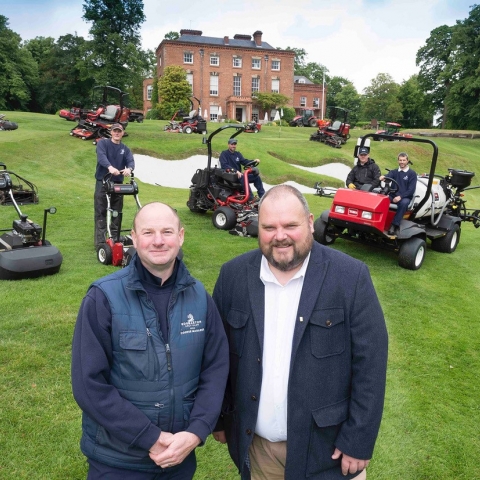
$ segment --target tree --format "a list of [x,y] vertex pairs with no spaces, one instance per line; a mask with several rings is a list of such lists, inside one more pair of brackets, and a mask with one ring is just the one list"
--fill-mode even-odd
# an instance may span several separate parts
[[83,19],[93,24],[89,32],[93,39],[86,51],[88,64],[83,78],[93,77],[98,84],[108,84],[124,90],[132,84],[132,72],[147,69],[147,57],[140,47],[140,26],[146,20],[143,11],[143,2],[139,0],[85,0],[83,6]]
[[29,102],[31,98],[31,92],[38,82],[38,70],[37,65],[30,51],[21,46],[21,37],[10,29],[8,27],[8,19],[0,14],[0,108],[10,110],[18,109],[27,110]]
[[160,100],[159,110],[162,118],[171,118],[175,112],[181,109],[189,111],[190,105],[188,100],[191,95],[191,87],[187,80],[185,71],[181,66],[173,65],[165,68],[163,75],[159,78],[158,85],[158,93]]
[[394,121],[402,119],[402,105],[398,99],[399,86],[389,74],[379,73],[371,82],[371,86],[364,88],[365,98],[364,96],[363,114],[365,118],[369,119],[374,118],[385,121]]
[[431,126],[433,116],[435,112],[435,108],[430,99],[423,91],[420,86],[418,79],[418,75],[413,75],[407,80],[403,82],[399,89],[398,98],[402,105],[402,124],[404,127],[415,128],[423,128]]
[[420,67],[418,79],[420,87],[430,96],[431,102],[436,109],[443,112],[442,128],[445,128],[448,116],[445,100],[448,97],[453,75],[452,68],[454,61],[452,38],[454,28],[444,25],[433,30],[432,31],[424,46],[417,51],[416,64]]
[[254,96],[256,103],[260,106],[262,110],[267,111],[284,107],[287,105],[290,100],[290,98],[282,94],[276,93],[256,92]]
[[337,76],[332,76],[328,81],[327,88],[328,86],[327,95],[327,106],[343,106],[337,101],[336,97],[339,92],[349,84],[353,85],[349,80],[343,77]]
[[165,33],[164,39],[171,40],[176,40],[181,37],[179,33],[174,31],[171,31],[166,34]]
[[445,105],[449,113],[449,119],[446,124],[454,128],[469,129],[480,129],[480,41],[480,5],[473,5],[468,18],[462,21],[458,21],[452,32],[451,44],[454,53],[450,68],[452,81],[446,98]]
[[354,86],[352,82],[348,82],[337,94],[335,99],[336,101],[335,106],[339,106],[348,110],[348,122],[353,126],[355,126],[359,119],[362,101],[362,97],[358,93]]
[[307,55],[306,51],[302,48],[302,49],[286,46],[288,47],[284,50],[290,51],[294,51],[295,52],[294,63],[294,74],[297,75],[297,71],[305,67],[306,63],[305,62],[305,58]]

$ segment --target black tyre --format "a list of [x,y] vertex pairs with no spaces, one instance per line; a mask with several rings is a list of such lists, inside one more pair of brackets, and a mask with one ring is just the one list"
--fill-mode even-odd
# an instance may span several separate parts
[[255,134],[259,132],[258,128],[255,127],[253,130],[253,134],[254,132]]
[[312,127],[316,127],[317,125],[317,121],[315,119],[311,119],[309,122],[309,126]]
[[193,131],[192,127],[189,125],[188,125],[183,128],[183,133],[187,134],[191,134]]
[[333,227],[329,226],[320,216],[314,223],[314,231],[313,235],[315,240],[319,243],[323,245],[330,245],[334,243],[336,239],[332,231]]
[[426,243],[423,239],[419,238],[411,238],[403,243],[400,248],[399,252],[398,261],[398,265],[403,268],[411,270],[418,270],[421,266],[424,260],[426,251]]
[[214,226],[218,229],[225,230],[230,230],[235,227],[236,223],[237,223],[236,216],[235,212],[230,207],[224,206],[220,207],[213,212],[212,218],[212,222]]
[[300,127],[304,127],[303,123],[300,122],[296,124],[298,125],[296,126]]
[[461,230],[459,225],[455,224],[451,230],[447,232],[445,236],[433,240],[431,245],[433,250],[443,253],[453,253],[456,249],[460,239]]
[[112,251],[109,245],[107,244],[102,244],[97,247],[97,258],[99,262],[105,265],[110,265],[112,262]]
[[129,247],[124,254],[123,259],[122,266],[125,267],[129,265],[131,261],[131,260],[136,252],[136,249],[132,246],[133,247]]

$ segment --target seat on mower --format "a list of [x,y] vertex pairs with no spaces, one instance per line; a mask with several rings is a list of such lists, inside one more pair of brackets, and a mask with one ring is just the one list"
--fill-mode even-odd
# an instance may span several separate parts
[[332,131],[338,131],[340,129],[342,122],[337,120],[329,127],[327,127],[327,130]]
[[189,116],[184,116],[183,119],[185,121],[192,120],[197,114],[197,110],[193,109],[195,110],[190,111],[188,115]]
[[237,174],[234,172],[228,172],[220,168],[215,168],[214,173],[216,180],[218,184],[222,184],[231,188],[240,189],[242,188],[242,185],[238,178]]
[[105,112],[99,115],[100,118],[111,121],[115,120],[116,117],[119,110],[119,107],[115,105],[108,105],[106,108]]

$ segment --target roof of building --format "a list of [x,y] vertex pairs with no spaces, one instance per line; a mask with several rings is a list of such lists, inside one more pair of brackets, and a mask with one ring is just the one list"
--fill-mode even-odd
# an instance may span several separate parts
[[[315,84],[313,82],[307,78],[308,77],[302,76],[294,75],[294,83]],[[304,81],[299,81],[302,80]]]
[[180,42],[202,44],[216,46],[228,46],[238,48],[247,48],[262,49],[277,50],[266,42],[261,41],[261,45],[257,47],[255,40],[249,35],[238,34],[234,36],[238,38],[228,38],[228,43],[225,42],[226,38],[221,36],[221,38],[204,36],[196,34],[190,34],[184,33],[174,42]]

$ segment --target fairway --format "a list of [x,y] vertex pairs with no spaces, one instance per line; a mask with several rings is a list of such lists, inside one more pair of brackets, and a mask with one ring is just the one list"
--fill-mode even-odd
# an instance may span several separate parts
[[[93,209],[95,146],[68,135],[74,124],[56,116],[3,111],[20,126],[16,131],[0,131],[0,162],[38,186],[40,204],[20,207],[36,223],[41,223],[44,209],[54,205],[58,212],[48,218],[47,238],[64,256],[59,274],[31,280],[0,281],[0,479],[82,480],[86,477],[87,463],[80,451],[81,413],[71,394],[70,377],[71,340],[79,305],[91,282],[117,269],[99,264],[93,245]],[[480,331],[477,300],[480,292],[480,231],[468,223],[462,225],[460,244],[452,255],[433,251],[427,242],[426,258],[420,271],[400,269],[395,254],[338,239],[333,247],[367,263],[386,317],[390,345],[385,411],[374,455],[368,470],[368,480],[471,480],[479,477],[480,371]],[[269,186],[288,181],[312,187],[317,180],[334,187],[344,186],[342,181],[295,166],[313,168],[336,163],[352,167],[354,145],[364,130],[352,130],[352,138],[339,150],[308,139],[314,129],[271,126],[264,126],[258,134],[240,134],[237,148],[247,159],[261,158],[260,174]],[[142,204],[159,200],[176,208],[185,227],[184,260],[192,275],[202,281],[211,294],[222,263],[257,246],[257,239],[237,237],[213,228],[210,214],[192,214],[186,206],[189,190],[139,181],[139,197]],[[177,161],[208,153],[200,135],[171,134],[163,131],[165,120],[129,124],[124,141],[135,153],[170,161],[173,172]],[[435,138],[439,151],[437,174],[446,175],[449,168],[477,171],[471,185],[480,185],[479,153],[480,139]],[[210,439],[197,451],[198,467],[195,480],[231,480],[239,478],[225,446]],[[374,142],[371,154],[382,170],[395,167],[398,152],[407,151],[417,173],[428,172],[431,152],[427,146],[398,142]],[[305,195],[316,219],[331,203],[331,199]],[[9,229],[16,214],[12,206],[0,206],[0,229]],[[229,130],[213,137],[213,149],[215,158],[227,145]],[[467,207],[480,209],[480,189],[465,193]],[[124,216],[127,228],[136,208],[132,197],[125,199]],[[210,134],[219,124],[210,123],[207,128]],[[195,168],[206,168],[202,160]]]

